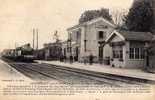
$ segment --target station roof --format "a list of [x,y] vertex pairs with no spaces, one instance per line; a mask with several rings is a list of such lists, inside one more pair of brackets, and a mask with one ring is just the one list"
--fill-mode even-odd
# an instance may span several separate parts
[[98,18],[93,19],[89,21],[85,22],[81,24],[78,24],[67,29],[67,31],[74,29],[76,29],[82,26],[87,25],[94,23],[98,21],[103,21],[112,26],[112,27],[116,27],[116,25],[111,21],[109,21],[102,17],[98,17]]
[[108,42],[114,35],[118,35],[120,37],[124,40],[131,41],[151,41],[152,40],[154,36],[153,37],[152,33],[148,32],[136,32],[132,31],[120,30],[116,30],[113,32],[112,33],[106,40]]
[[125,39],[126,40],[130,40],[143,41],[149,41],[153,39],[153,35],[149,32],[138,32],[128,31],[124,31],[120,30],[118,31]]

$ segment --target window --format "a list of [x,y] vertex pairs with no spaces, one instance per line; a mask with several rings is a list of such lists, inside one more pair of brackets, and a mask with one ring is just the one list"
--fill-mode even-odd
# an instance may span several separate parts
[[70,47],[67,47],[67,52],[70,52]]
[[80,39],[81,33],[81,31],[79,29],[76,33],[76,40]]
[[141,54],[140,52],[140,58],[143,59],[144,59],[144,50],[145,49],[141,48],[140,49]]
[[64,48],[64,56],[66,56],[66,48]]
[[130,59],[134,59],[134,48],[130,48],[130,56],[129,54],[130,58]]
[[116,58],[116,54],[114,50],[113,51],[113,58]]
[[144,52],[143,48],[130,48],[130,52],[129,57],[131,59],[144,59]]
[[113,50],[113,58],[119,58],[119,54],[117,50]]
[[114,47],[113,52],[113,58],[118,58],[122,59],[123,57],[123,50],[121,49],[124,49],[120,47],[119,49],[115,49]]
[[104,32],[103,31],[99,31],[98,33],[98,37],[99,39],[103,39],[104,37]]
[[123,50],[120,50],[120,57],[122,60],[123,56]]
[[139,48],[135,48],[135,59],[139,59],[140,57],[140,49]]
[[121,50],[113,50],[113,58],[121,58],[122,60],[123,56],[123,51]]

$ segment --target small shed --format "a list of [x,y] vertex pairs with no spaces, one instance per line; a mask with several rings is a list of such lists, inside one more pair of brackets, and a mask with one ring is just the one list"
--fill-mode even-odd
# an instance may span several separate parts
[[132,68],[137,68],[141,67],[141,68],[145,66],[145,62],[144,58],[145,58],[144,50],[145,44],[150,42],[151,39],[152,41],[153,35],[149,32],[136,32],[120,30],[115,30],[106,40],[107,43],[112,47],[112,51],[111,66],[115,67],[119,67],[121,68],[125,67]]

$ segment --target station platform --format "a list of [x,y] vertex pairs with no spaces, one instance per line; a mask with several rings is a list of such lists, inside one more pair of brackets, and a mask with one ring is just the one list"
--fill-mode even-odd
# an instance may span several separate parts
[[8,64],[2,60],[0,58],[0,82],[3,80],[22,80],[31,81],[31,79],[29,79],[29,78],[25,76],[21,73],[12,67]]
[[65,67],[78,69],[83,70],[94,72],[99,73],[114,75],[119,76],[134,78],[138,79],[142,79],[151,81],[155,82],[155,74],[153,73],[144,72],[142,69],[134,69],[118,68],[114,68],[110,66],[98,64],[94,64],[92,65],[80,63],[76,62],[71,64],[68,62],[64,63],[66,62],[54,61],[47,61],[37,60],[34,62],[43,63],[50,64],[58,66],[63,66]]

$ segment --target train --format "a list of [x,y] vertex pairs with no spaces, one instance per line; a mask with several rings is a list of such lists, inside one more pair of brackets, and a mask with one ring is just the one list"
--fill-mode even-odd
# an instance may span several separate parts
[[2,57],[13,61],[26,62],[33,62],[36,58],[34,54],[35,51],[34,50],[30,45],[29,43],[27,44],[26,44],[22,46],[18,47],[14,49],[7,49],[3,50],[3,52],[1,54]]
[[62,56],[62,46],[61,48],[62,44],[60,43],[52,43],[44,44],[44,47],[41,49],[36,49],[36,50],[31,47],[29,43],[24,45],[23,45],[14,49],[5,49],[1,54],[3,58],[5,58],[18,62],[16,61],[25,62],[33,62],[35,60],[60,60],[60,59]]
[[59,42],[54,42],[56,43],[52,43],[44,44],[44,47],[41,49],[39,49],[34,52],[36,56],[37,60],[54,60],[52,61],[56,60],[60,60],[60,58],[62,55],[62,44]]

